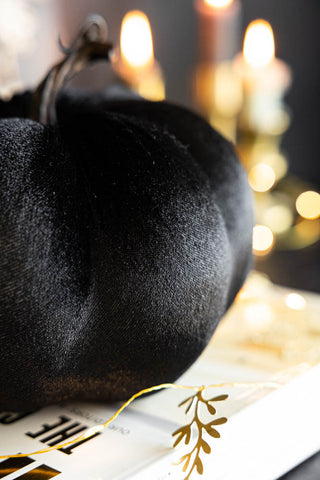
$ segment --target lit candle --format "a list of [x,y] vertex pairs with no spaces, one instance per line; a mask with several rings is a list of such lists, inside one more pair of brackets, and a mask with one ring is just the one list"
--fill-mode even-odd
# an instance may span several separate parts
[[240,21],[241,7],[240,0],[195,0],[195,7],[197,12],[198,22],[198,59],[199,63],[208,63],[215,64],[223,61],[230,60],[234,57],[238,50],[240,35]]
[[122,22],[120,45],[120,56],[114,60],[113,65],[116,72],[130,87],[142,96],[150,100],[163,100],[165,97],[165,86],[162,71],[159,64],[154,58],[152,32],[149,21],[145,14],[139,11],[132,11],[127,13]]
[[198,19],[198,59],[193,78],[193,94],[195,106],[203,116],[207,118],[210,123],[227,138],[235,142],[236,136],[237,119],[242,103],[242,87],[238,77],[235,73],[231,61],[237,52],[240,38],[240,19],[241,7],[240,0],[194,0]]
[[244,104],[240,120],[240,128],[243,127],[247,130],[272,133],[280,131],[287,128],[288,122],[287,114],[283,106],[283,98],[284,94],[291,84],[291,71],[287,64],[279,59],[275,58],[275,48],[273,32],[269,23],[263,20],[255,20],[248,27],[245,35],[243,53],[237,56],[235,62],[235,67],[243,82],[244,94]]

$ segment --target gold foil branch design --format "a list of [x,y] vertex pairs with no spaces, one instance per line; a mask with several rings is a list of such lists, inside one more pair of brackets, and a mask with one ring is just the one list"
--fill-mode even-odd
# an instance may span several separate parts
[[177,429],[171,436],[177,436],[173,446],[176,447],[183,439],[187,446],[190,442],[192,430],[197,430],[197,440],[192,450],[188,453],[181,457],[177,464],[183,463],[182,471],[186,473],[189,467],[189,470],[184,480],[189,480],[194,469],[201,475],[203,474],[203,464],[200,457],[201,451],[206,454],[211,454],[211,446],[204,440],[203,435],[204,430],[209,435],[215,438],[220,438],[220,435],[215,426],[221,425],[227,422],[227,418],[223,417],[214,420],[207,423],[203,423],[199,416],[200,408],[204,407],[211,416],[216,416],[216,409],[213,404],[214,402],[225,401],[229,396],[225,394],[208,399],[204,399],[202,393],[206,387],[201,387],[196,394],[188,398],[179,404],[179,407],[186,405],[185,413],[187,414],[193,409],[193,417],[190,423]]
[[[233,382],[225,382],[227,383],[214,384],[201,387],[187,385],[189,386],[169,383],[162,384],[146,388],[136,393],[125,402],[105,423],[88,428],[88,430],[71,440],[35,451],[26,453],[12,454],[4,454],[0,455],[0,459],[26,457],[46,453],[63,448],[91,437],[97,433],[102,431],[120,415],[122,411],[128,407],[133,401],[145,394],[166,389],[180,389],[198,391],[192,398],[196,398],[199,393],[208,388],[225,388],[229,387],[246,388],[270,388],[275,389],[279,388],[281,384],[274,382],[241,383]],[[205,400],[201,396],[203,403],[210,403],[218,400],[216,399],[221,397],[215,397],[215,399]],[[210,414],[209,407],[208,410]]]

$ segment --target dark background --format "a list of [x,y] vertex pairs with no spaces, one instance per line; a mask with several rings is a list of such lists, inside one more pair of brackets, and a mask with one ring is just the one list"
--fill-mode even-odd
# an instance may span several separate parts
[[[311,183],[310,189],[320,190],[319,125],[320,45],[319,36],[320,0],[242,0],[242,36],[239,40],[239,51],[241,47],[245,30],[252,19],[263,18],[270,22],[274,30],[276,46],[276,56],[282,59],[291,66],[293,75],[293,84],[285,99],[291,113],[292,122],[283,139],[283,149],[289,156],[290,172]],[[192,107],[191,82],[197,59],[197,22],[193,0],[111,0],[58,0],[60,4],[60,13],[59,26],[64,43],[68,44],[80,24],[89,12],[96,12],[101,14],[108,20],[110,36],[114,43],[119,43],[121,21],[127,10],[140,9],[146,13],[150,21],[154,39],[155,56],[160,62],[165,75],[168,99]],[[296,288],[320,292],[320,248],[319,244],[296,252],[276,252],[266,258],[257,261],[256,268],[267,273],[274,282]],[[108,70],[107,65],[101,65],[94,71],[83,75],[82,82],[102,88],[107,84]]]
[[[242,0],[243,10],[242,14],[243,34],[250,21],[257,18],[263,18],[271,23],[274,30],[276,45],[276,55],[291,66],[293,73],[293,84],[287,96],[287,103],[292,113],[292,124],[283,141],[283,147],[288,152],[292,172],[320,186],[320,159],[318,141],[319,120],[320,50],[319,26],[320,18],[320,0]],[[191,106],[191,79],[196,60],[197,21],[192,0],[103,0],[60,0],[60,23],[65,41],[69,39],[86,15],[93,11],[103,14],[108,21],[111,39],[117,44],[119,38],[121,21],[127,10],[140,9],[146,13],[149,18],[153,32],[155,55],[162,65],[166,80],[168,99]],[[103,77],[101,76],[99,85],[103,86]]]

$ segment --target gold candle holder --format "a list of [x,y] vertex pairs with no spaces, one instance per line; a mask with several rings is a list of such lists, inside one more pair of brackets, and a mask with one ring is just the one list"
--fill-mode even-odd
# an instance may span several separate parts
[[242,102],[242,89],[241,82],[235,73],[232,62],[223,62],[216,66],[206,63],[198,65],[195,71],[194,77],[193,90],[194,102],[196,107],[212,126],[222,133],[225,137],[234,142],[236,141],[237,125],[237,117],[241,108]]
[[283,100],[284,95],[291,83],[291,70],[285,63],[274,56],[274,40],[271,26],[263,20],[258,20],[249,25],[244,42],[244,53],[235,57],[234,66],[243,84],[243,105],[238,119],[237,146],[244,165],[248,172],[249,182],[255,194],[256,202],[256,224],[253,234],[253,250],[257,257],[264,257],[276,248],[282,250],[305,248],[320,239],[320,223],[317,219],[320,215],[320,195],[316,192],[310,192],[310,186],[287,174],[288,164],[285,154],[281,151],[281,141],[290,124],[290,116]]

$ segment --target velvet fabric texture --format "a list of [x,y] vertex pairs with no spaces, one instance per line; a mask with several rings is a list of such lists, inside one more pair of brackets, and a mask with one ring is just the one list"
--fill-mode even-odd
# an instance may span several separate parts
[[176,380],[198,357],[209,341],[218,323],[243,283],[251,263],[251,241],[253,220],[251,195],[245,175],[230,144],[202,119],[186,109],[163,102],[110,98],[109,93],[91,94],[65,92],[57,101],[57,125],[45,126],[27,119],[30,94],[18,95],[10,103],[0,102],[0,409],[9,410],[28,410],[67,399],[109,400],[125,399],[142,388]]

